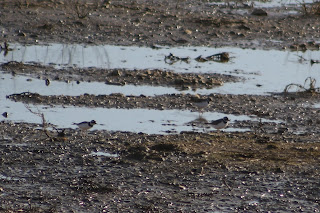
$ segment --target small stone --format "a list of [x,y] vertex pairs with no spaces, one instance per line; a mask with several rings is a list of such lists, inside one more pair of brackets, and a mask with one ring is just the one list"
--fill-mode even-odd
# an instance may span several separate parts
[[254,9],[252,13],[251,14],[251,15],[260,16],[267,16],[268,15],[266,11],[262,9]]
[[112,76],[121,76],[122,75],[121,71],[117,70],[115,70],[109,74]]
[[6,112],[4,112],[3,114],[2,112],[2,116],[6,118],[8,117],[8,113]]
[[192,31],[187,29],[185,31],[186,34],[191,35],[192,33]]
[[22,32],[20,32],[16,35],[23,37],[26,37],[26,34]]

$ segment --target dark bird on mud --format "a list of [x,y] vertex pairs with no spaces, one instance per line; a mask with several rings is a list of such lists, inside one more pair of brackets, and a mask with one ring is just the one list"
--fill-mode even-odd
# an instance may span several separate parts
[[230,121],[228,117],[224,117],[224,118],[212,121],[209,123],[207,123],[216,129],[219,130],[227,127],[229,123],[229,121]]
[[77,125],[80,129],[84,131],[89,129],[91,128],[96,124],[97,124],[95,120],[91,120],[90,122],[86,121],[79,123],[73,123],[73,125]]

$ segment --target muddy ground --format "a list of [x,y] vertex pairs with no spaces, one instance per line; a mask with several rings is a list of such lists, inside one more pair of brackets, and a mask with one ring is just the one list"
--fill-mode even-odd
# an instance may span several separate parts
[[226,45],[230,46],[274,48],[288,48],[292,45],[292,49],[319,48],[313,43],[319,41],[320,17],[316,15],[318,11],[317,7],[307,6],[305,10],[302,4],[298,4],[293,10],[296,14],[285,8],[270,8],[266,10],[268,16],[251,15],[256,8],[241,4],[211,4],[215,1],[180,0],[174,1],[163,0],[151,1],[142,0],[130,1],[89,1],[73,0],[69,1],[21,0],[4,0],[0,2],[1,10],[1,39],[10,42],[17,42],[34,44],[36,42],[53,42],[128,45],[141,45],[145,46],[164,45],[222,46]]
[[[215,103],[204,110],[236,114],[253,115],[262,118],[279,120],[279,123],[235,122],[235,126],[252,128],[252,132],[239,133],[213,132],[206,133],[186,132],[168,135],[149,135],[141,133],[98,131],[93,130],[85,134],[73,129],[66,129],[62,132],[45,130],[40,124],[12,123],[9,118],[0,123],[0,167],[0,211],[9,212],[221,212],[319,212],[320,193],[319,170],[320,153],[318,140],[320,132],[318,115],[319,111],[311,106],[319,100],[319,95],[310,91],[305,93],[277,94],[266,96],[210,94],[206,97]],[[74,1],[8,1],[0,1],[0,14],[1,42],[19,42],[25,44],[59,42],[74,43],[133,45],[149,46],[162,45],[176,46],[181,45],[237,46],[250,48],[297,49],[318,49],[320,17],[312,13],[302,13],[301,5],[294,9],[299,12],[288,14],[285,8],[266,8],[267,16],[250,15],[255,7],[230,4],[213,5],[204,1],[116,1],[85,4]],[[101,81],[111,84],[160,85],[187,88],[208,88],[239,79],[230,76],[179,74],[157,70],[137,70],[135,72],[124,70],[76,69],[56,70],[52,68],[13,62],[1,65],[1,70],[14,74],[24,74],[39,78],[66,81]],[[67,96],[43,96],[33,93],[13,94],[7,97],[15,101],[37,104],[57,105],[56,104],[114,108],[195,109],[190,103],[192,95],[178,94],[155,96],[125,96],[121,94],[95,96],[87,94],[75,97]],[[109,152],[112,156],[95,156],[95,152]]]
[[[1,123],[1,184],[1,211],[54,212],[190,212],[205,212],[209,211],[228,212],[282,212],[317,211],[319,199],[319,143],[284,142],[278,134],[256,133],[185,133],[174,135],[151,135],[122,132],[93,131],[84,136],[68,128],[62,138],[50,132],[50,139],[37,125]],[[99,151],[115,153],[120,157],[95,156],[90,153]]]

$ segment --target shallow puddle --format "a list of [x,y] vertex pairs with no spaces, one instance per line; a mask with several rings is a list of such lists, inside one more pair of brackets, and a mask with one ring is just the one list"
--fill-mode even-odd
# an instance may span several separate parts
[[[310,4],[315,2],[315,0],[252,0],[248,1],[241,1],[245,4],[249,6],[253,5],[255,7],[269,7],[292,6],[300,6],[301,8],[301,4]],[[236,0],[231,0],[227,1],[223,0],[220,2],[209,3],[209,4],[214,5],[227,5],[226,1],[227,2],[231,5],[235,5],[236,4],[240,6],[242,6],[242,3]]]
[[258,0],[254,1],[250,1],[254,3],[254,6],[259,7],[272,7],[289,6],[294,6],[301,7],[303,3],[304,4],[310,4],[316,2],[313,0],[267,0],[261,1],[261,0],[256,1]]
[[0,180],[11,181],[20,181],[24,179],[19,178],[11,177],[0,174]]
[[[208,121],[198,122],[199,113],[195,112],[174,110],[167,110],[125,109],[118,109],[96,108],[49,106],[40,106],[26,105],[20,102],[14,102],[6,98],[5,96],[13,93],[30,92],[37,92],[43,95],[57,95],[61,94],[70,95],[79,95],[87,92],[100,94],[99,91],[105,91],[105,93],[121,92],[127,95],[131,94],[138,95],[142,93],[147,94],[142,90],[146,89],[149,95],[154,95],[156,90],[152,87],[147,87],[138,86],[136,91],[134,86],[111,86],[100,83],[82,83],[79,85],[75,83],[68,83],[56,81],[52,81],[49,86],[45,86],[44,80],[35,79],[23,76],[13,76],[9,74],[2,74],[2,78],[0,78],[0,102],[1,114],[5,112],[7,114],[2,116],[0,120],[5,120],[17,122],[37,123],[41,124],[41,118],[28,110],[27,107],[36,113],[44,113],[47,122],[55,125],[55,128],[78,128],[72,123],[95,119],[99,123],[92,130],[128,131],[133,132],[141,132],[153,134],[178,133],[182,131],[212,131],[215,129],[209,126],[206,122],[227,116],[234,121],[249,120],[255,120],[247,116],[240,116],[226,115],[221,113],[207,112],[202,115]],[[230,127],[224,131],[250,131],[250,129],[244,128],[242,129]],[[96,87],[101,87],[96,91]],[[161,87],[158,92],[161,93]]]
[[[320,59],[320,51],[295,52],[271,50],[256,50],[236,48],[180,47],[172,48],[162,47],[156,48],[113,46],[106,45],[102,46],[69,45],[60,44],[24,46],[12,44],[13,51],[9,51],[7,55],[0,55],[0,62],[17,61],[27,63],[37,62],[43,65],[53,65],[59,67],[75,66],[80,67],[88,67],[138,69],[157,69],[172,70],[176,72],[203,73],[217,73],[245,77],[246,81],[234,83],[227,83],[220,87],[211,89],[200,89],[195,92],[202,94],[216,93],[235,94],[265,94],[271,92],[281,92],[287,84],[294,83],[303,84],[305,79],[310,76],[319,79],[320,75],[318,71],[320,65],[315,64],[311,67],[310,59]],[[95,119],[98,124],[91,130],[100,130],[140,132],[151,134],[178,133],[182,131],[210,131],[215,130],[208,125],[195,122],[198,118],[198,112],[172,110],[118,109],[72,107],[31,106],[32,111],[44,113],[46,120],[60,128],[77,128],[71,123]],[[129,85],[123,86],[115,86],[96,82],[66,83],[52,80],[49,86],[44,86],[46,81],[23,76],[13,76],[9,74],[0,73],[0,107],[3,111],[8,113],[8,118],[2,117],[2,120],[22,121],[33,123],[41,123],[41,118],[30,112],[23,103],[18,103],[5,99],[6,95],[24,92],[36,92],[42,95],[80,95],[86,93],[98,95],[102,94],[121,93],[125,95],[156,95],[176,93],[181,92],[173,88]],[[206,57],[220,52],[228,52],[232,58],[228,63],[208,62],[199,62],[194,59],[200,56]],[[246,116],[235,116],[212,112],[207,112],[202,116],[209,121],[228,116],[232,121],[253,120]],[[181,61],[171,64],[166,63],[164,59],[171,53],[179,57],[190,57],[189,62]],[[234,129],[232,125],[224,131],[249,131],[249,129]],[[183,91],[186,93],[195,91]]]
[[45,80],[42,80],[34,78],[18,75],[13,76],[9,74],[1,73],[0,71],[0,98],[15,93],[19,93],[28,92],[37,93],[41,95],[60,95],[77,96],[82,95],[86,93],[96,95],[108,95],[114,93],[121,93],[125,95],[133,95],[138,96],[142,94],[149,96],[166,94],[179,93],[181,92],[171,87],[151,86],[142,86],[126,85],[122,86],[108,85],[104,83],[98,82],[82,82],[79,84],[75,82],[69,82],[69,83],[58,81],[50,81],[50,83],[47,87],[45,84]]
[[99,152],[91,152],[89,155],[101,157],[116,158],[120,156],[118,154],[114,154],[107,152],[97,151]]
[[[55,128],[78,128],[73,123],[85,121],[96,120],[97,124],[91,130],[127,131],[132,132],[141,132],[151,134],[179,133],[182,131],[197,131],[201,132],[214,131],[215,129],[204,123],[197,125],[197,122],[199,118],[199,113],[195,112],[180,110],[158,110],[136,109],[119,109],[97,108],[73,107],[66,107],[58,106],[52,107],[39,105],[39,106],[28,105],[29,109],[36,113],[43,113],[47,122],[55,126]],[[42,123],[41,118],[35,114],[30,112],[23,103],[13,103],[11,107],[7,107],[1,106],[2,110],[4,107],[8,114],[8,118],[2,117],[0,120],[8,120],[16,122]],[[202,118],[208,121],[215,120],[227,116],[231,119],[231,127],[225,129],[224,131],[230,132],[239,131],[250,131],[250,129],[233,128],[232,123],[236,121],[242,121],[247,120],[258,121],[258,118],[251,118],[247,116],[243,116],[227,115],[222,113],[212,112],[203,113]],[[262,120],[262,122],[276,122],[278,121]]]
[[[305,79],[308,77],[319,79],[320,75],[319,69],[320,64],[315,64],[311,65],[310,59],[320,60],[320,51],[293,52],[289,51],[244,49],[228,47],[222,48],[196,47],[177,47],[173,48],[163,47],[154,48],[142,47],[136,47],[114,46],[106,45],[96,46],[57,44],[24,46],[17,44],[10,44],[14,51],[10,51],[6,56],[0,55],[0,63],[14,61],[28,63],[35,62],[45,65],[54,65],[58,67],[73,67],[71,66],[82,67],[116,68],[135,69],[157,69],[172,70],[176,72],[199,73],[215,73],[238,76],[245,78],[246,80],[242,82],[224,84],[224,86],[211,89],[210,90],[202,89],[197,90],[197,93],[204,94],[212,93],[235,94],[266,94],[272,92],[282,92],[287,84],[291,83],[304,84]],[[208,62],[199,62],[194,59],[201,55],[204,57],[223,52],[228,52],[232,58],[228,63]],[[173,64],[167,64],[164,59],[171,53],[179,57],[190,57],[189,64],[183,61],[179,61]],[[96,88],[97,94],[104,94],[105,89],[97,86]],[[168,88],[168,92],[163,90],[164,94],[174,92]],[[90,93],[85,87],[83,91]],[[83,87],[87,86],[83,83]]]
[[[311,107],[315,108],[320,109],[320,103],[315,103],[317,104],[313,104]],[[306,107],[310,107],[310,105],[306,105]]]

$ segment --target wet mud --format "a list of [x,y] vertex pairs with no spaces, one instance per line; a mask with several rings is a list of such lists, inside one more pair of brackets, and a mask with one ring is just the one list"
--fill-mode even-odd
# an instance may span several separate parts
[[[319,143],[305,143],[285,142],[279,134],[232,133],[221,133],[203,134],[188,132],[176,135],[152,135],[123,132],[93,131],[84,135],[72,129],[67,129],[60,138],[55,132],[50,132],[49,138],[39,126],[21,123],[17,124],[1,123],[1,162],[2,166],[1,181],[1,210],[5,211],[16,210],[37,212],[86,211],[99,212],[134,211],[165,212],[188,211],[259,211],[317,211],[319,199],[319,148]],[[111,157],[91,155],[92,151],[119,154]]]
[[103,82],[109,85],[123,86],[127,84],[136,85],[144,85],[159,86],[174,87],[180,90],[197,89],[205,88],[208,89],[222,85],[226,82],[235,82],[240,80],[240,78],[229,75],[225,75],[212,73],[205,74],[183,73],[175,73],[171,71],[155,70],[141,70],[111,69],[88,68],[86,69],[72,68],[58,69],[48,66],[42,66],[38,64],[26,64],[19,62],[7,62],[9,63],[4,63],[0,66],[1,70],[13,74],[11,75],[22,74],[32,76],[36,78],[47,80],[54,80],[68,82],[74,81],[79,84],[82,82]]
[[[211,94],[198,96],[212,102],[204,111],[214,111],[238,115],[246,115],[280,121],[276,123],[246,121],[232,123],[236,127],[248,127],[252,131],[243,133],[218,131],[203,133],[188,131],[172,134],[153,134],[100,130],[82,132],[77,129],[51,129],[46,127],[44,118],[42,125],[11,121],[3,108],[1,113],[4,118],[0,123],[0,211],[7,212],[209,212],[319,212],[320,192],[319,173],[320,157],[319,136],[320,132],[318,115],[319,109],[313,106],[319,101],[319,94],[309,90],[304,92],[281,93],[264,96]],[[233,46],[250,48],[279,49],[290,48],[294,50],[319,49],[319,16],[302,13],[298,7],[297,13],[287,14],[285,8],[268,8],[266,16],[252,15],[253,7],[224,4],[216,5],[195,1],[98,1],[85,3],[81,1],[1,1],[1,42],[18,42],[28,44],[53,42],[99,44],[138,45],[153,47],[157,45],[179,46],[184,45]],[[89,69],[71,68],[57,69],[53,67],[15,62],[1,64],[1,70],[16,75],[28,75],[45,80],[43,86],[50,86],[50,79],[61,81],[92,82],[98,81],[121,86],[126,84],[141,85],[159,85],[183,89],[217,87],[227,82],[235,82],[241,80],[233,76],[212,74],[185,74],[159,70]],[[7,99],[28,104],[58,105],[132,109],[137,108],[162,110],[169,109],[198,110],[190,103],[194,95],[181,93],[152,96],[128,96],[120,93],[108,95],[93,95],[89,93],[78,96],[54,95],[46,96],[29,92],[7,95]],[[240,15],[239,10],[246,11]]]

